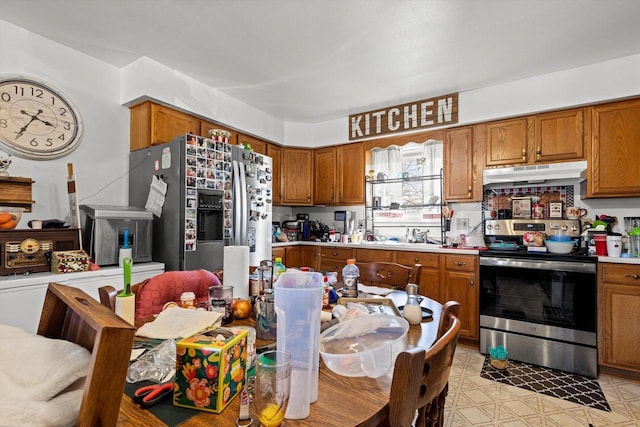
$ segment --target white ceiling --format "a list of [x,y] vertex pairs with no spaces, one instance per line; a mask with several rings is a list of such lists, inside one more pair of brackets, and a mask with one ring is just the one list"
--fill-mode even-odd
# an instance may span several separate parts
[[0,18],[119,67],[145,56],[181,72],[285,121],[315,123],[378,108],[455,92],[459,92],[640,53],[640,0],[158,0],[0,0]]

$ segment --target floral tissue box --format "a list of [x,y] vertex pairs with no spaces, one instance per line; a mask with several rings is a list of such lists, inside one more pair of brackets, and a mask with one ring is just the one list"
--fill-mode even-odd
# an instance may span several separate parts
[[190,337],[181,340],[176,343],[176,372],[173,401],[174,406],[186,407],[216,413],[220,413],[228,404],[243,388],[245,381],[245,372],[247,360],[247,341],[248,333],[246,329],[229,327],[206,329]]

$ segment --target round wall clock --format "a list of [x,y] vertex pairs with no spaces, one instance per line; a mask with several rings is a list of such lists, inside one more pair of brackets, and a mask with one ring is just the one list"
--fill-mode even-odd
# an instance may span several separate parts
[[81,117],[73,102],[59,90],[46,82],[34,78],[17,75],[0,75],[0,141],[11,154],[28,159],[43,160],[61,157],[73,151],[81,141],[83,133],[83,126]]

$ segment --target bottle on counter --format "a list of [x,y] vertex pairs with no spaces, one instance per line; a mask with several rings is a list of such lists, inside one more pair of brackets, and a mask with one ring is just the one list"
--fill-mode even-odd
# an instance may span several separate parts
[[410,324],[415,325],[420,324],[422,320],[422,309],[420,306],[418,298],[418,285],[414,284],[409,284],[406,286],[407,300],[403,309],[403,316]]
[[349,298],[358,298],[358,290],[357,286],[359,277],[359,269],[355,263],[355,259],[348,259],[346,265],[342,271],[343,284],[342,293],[342,297]]
[[282,273],[286,271],[286,267],[285,266],[282,262],[282,258],[281,257],[277,257],[275,258],[275,262],[273,265],[273,283],[275,283],[278,278]]

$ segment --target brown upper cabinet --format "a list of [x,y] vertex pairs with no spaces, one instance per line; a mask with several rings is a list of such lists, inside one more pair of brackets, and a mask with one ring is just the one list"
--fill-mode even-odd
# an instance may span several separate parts
[[189,132],[197,135],[200,131],[200,119],[190,115],[149,101],[146,101],[130,108],[130,151],[134,151],[152,146],[169,142],[176,137]]
[[249,144],[254,151],[260,154],[267,155],[267,148],[268,142],[245,134],[239,133],[238,138],[238,144],[241,145]]
[[501,166],[519,164],[526,164],[528,161],[527,146],[528,136],[527,118],[518,118],[520,119],[503,120],[486,124],[486,166]]
[[536,163],[548,163],[558,161],[568,161],[581,160],[585,159],[584,140],[584,122],[585,108],[580,108],[549,113],[539,114],[533,117],[534,125],[534,135],[533,144],[530,148],[534,149],[533,154],[528,156]]
[[479,158],[477,150],[481,150],[482,144],[475,143],[474,138],[474,134],[480,134],[472,127],[462,127],[445,131],[445,138],[443,155],[444,159],[443,169],[444,175],[444,199],[447,201],[475,201],[482,200],[482,185],[475,177],[482,172],[476,161],[475,165],[473,160]]
[[534,116],[491,122],[486,125],[486,166],[522,165],[563,161],[585,160],[584,139],[584,122],[585,108],[580,108],[540,114]]
[[587,173],[587,178],[583,185],[582,191],[585,197],[635,197],[640,196],[640,169],[637,165],[640,154],[640,100],[632,100],[594,106],[587,109],[590,122],[587,147],[590,152]]
[[309,149],[282,147],[282,197],[284,205],[311,206],[313,202],[313,151]]
[[365,163],[364,145],[359,143],[343,145],[314,149],[314,204],[321,205],[355,205],[364,203],[364,185]]

